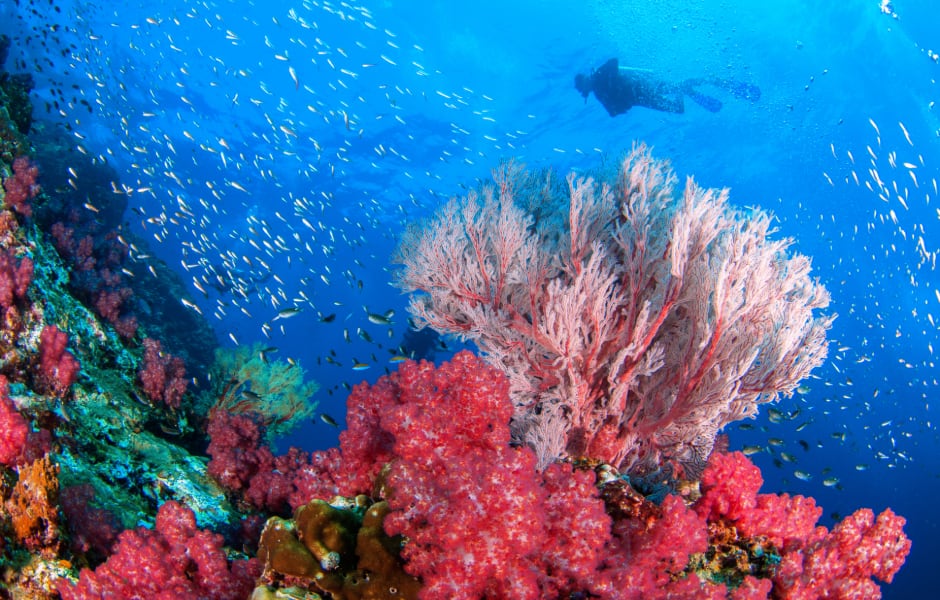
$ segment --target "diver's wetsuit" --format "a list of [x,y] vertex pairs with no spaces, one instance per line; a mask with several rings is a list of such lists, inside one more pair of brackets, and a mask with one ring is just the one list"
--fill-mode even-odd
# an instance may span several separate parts
[[622,114],[634,106],[641,106],[667,112],[678,113],[685,112],[681,89],[677,86],[657,80],[645,71],[620,69],[618,59],[612,58],[590,74],[590,88],[611,116]]
[[683,113],[685,95],[710,112],[718,112],[722,106],[721,101],[696,90],[698,85],[712,85],[728,91],[736,97],[756,101],[760,96],[760,89],[756,86],[733,80],[712,77],[688,79],[678,84],[670,83],[660,80],[650,71],[619,67],[618,59],[612,58],[588,75],[578,74],[575,79],[575,86],[585,99],[592,91],[612,117],[626,112],[635,105],[672,113]]

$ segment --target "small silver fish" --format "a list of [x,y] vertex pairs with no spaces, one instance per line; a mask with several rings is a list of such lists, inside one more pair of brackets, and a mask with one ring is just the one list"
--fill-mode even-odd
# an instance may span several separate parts
[[285,319],[293,317],[300,313],[302,309],[298,307],[291,307],[280,310],[273,320],[281,319]]
[[799,470],[794,471],[794,476],[798,479],[804,481],[810,481],[812,478],[812,474]]

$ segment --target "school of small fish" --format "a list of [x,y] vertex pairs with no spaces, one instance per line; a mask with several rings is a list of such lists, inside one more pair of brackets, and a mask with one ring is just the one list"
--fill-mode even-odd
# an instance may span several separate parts
[[[524,131],[502,131],[491,108],[492,98],[469,88],[449,89],[420,44],[382,25],[367,5],[306,0],[290,6],[187,0],[157,5],[66,3],[52,14],[49,0],[29,0],[26,11],[35,17],[30,34],[16,40],[62,57],[68,69],[38,70],[37,77],[53,99],[36,111],[63,122],[73,134],[76,151],[118,169],[121,181],[112,183],[113,193],[126,196],[137,228],[176,257],[194,296],[180,300],[185,307],[225,324],[222,332],[236,345],[260,336],[274,344],[293,330],[343,323],[323,330],[323,348],[329,348],[340,332],[345,343],[360,340],[376,345],[376,351],[346,363],[332,349],[317,360],[355,371],[391,366],[408,356],[408,349],[396,345],[408,322],[393,320],[395,309],[367,306],[365,298],[386,293],[388,256],[405,224],[422,216],[451,189],[435,189],[442,176],[427,167],[436,164],[478,168],[484,176],[499,153],[512,152]],[[422,122],[449,123],[450,138],[430,133]],[[147,258],[131,243],[131,258]],[[76,188],[78,174],[71,170],[70,184]],[[290,272],[273,268],[287,262]],[[366,163],[350,157],[372,156]]]
[[[828,147],[835,166],[822,172],[824,183],[831,189],[830,200],[842,203],[832,214],[811,215],[801,225],[808,230],[815,228],[833,253],[815,253],[816,262],[824,256],[836,257],[832,270],[841,274],[841,280],[826,285],[839,290],[832,295],[845,301],[838,318],[867,333],[858,339],[833,343],[826,366],[796,390],[795,398],[767,410],[769,424],[781,426],[779,431],[762,426],[764,433],[774,433],[765,443],[746,445],[743,450],[748,456],[771,454],[773,464],[790,472],[797,481],[820,481],[824,486],[842,490],[842,480],[817,457],[838,452],[848,462],[855,458],[855,472],[865,472],[875,463],[891,470],[911,464],[922,442],[937,437],[931,414],[931,401],[939,384],[934,350],[940,326],[940,279],[935,275],[940,247],[940,216],[937,171],[917,148],[915,137],[902,121],[885,128],[869,118],[872,142],[861,149]],[[838,224],[834,212],[857,217]],[[895,374],[899,368],[910,374],[900,381]],[[747,432],[755,426],[747,422],[738,428]],[[884,357],[892,357],[896,364],[883,364]],[[802,455],[814,448],[812,460]],[[864,386],[855,384],[855,379],[864,379]],[[819,434],[828,426],[829,436]]]

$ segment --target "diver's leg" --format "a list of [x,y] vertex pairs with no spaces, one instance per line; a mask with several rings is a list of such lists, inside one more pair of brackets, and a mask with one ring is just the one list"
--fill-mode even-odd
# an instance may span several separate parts
[[705,78],[694,78],[683,81],[679,86],[683,93],[696,103],[710,112],[717,113],[722,107],[722,102],[716,98],[704,94],[694,89],[699,85],[710,83],[709,79]]
[[674,113],[684,113],[684,99],[685,91],[681,85],[678,86],[673,84],[661,83],[657,87],[656,92],[653,96],[653,108],[657,110]]
[[714,77],[706,77],[702,78],[694,78],[685,80],[681,85],[687,90],[686,93],[690,93],[695,88],[701,85],[711,85],[727,91],[737,98],[744,99],[755,102],[760,98],[761,92],[759,87],[753,84],[733,79]]

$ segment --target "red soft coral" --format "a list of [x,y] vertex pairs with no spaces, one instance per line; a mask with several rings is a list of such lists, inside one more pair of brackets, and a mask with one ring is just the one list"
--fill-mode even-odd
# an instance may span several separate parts
[[503,591],[516,598],[539,598],[536,574],[525,558],[540,548],[544,533],[544,492],[535,479],[535,456],[530,449],[510,448],[508,422],[512,412],[505,376],[466,351],[436,369],[431,362],[404,362],[398,371],[387,378],[386,385],[394,386],[395,406],[387,407],[380,414],[381,427],[393,436],[396,456],[386,479],[390,512],[385,521],[385,530],[391,535],[403,534],[409,540],[403,551],[409,573],[422,577],[425,584],[421,598],[478,598],[486,589]]
[[605,544],[610,538],[611,518],[607,515],[603,502],[598,499],[594,472],[573,469],[569,464],[556,463],[549,466],[542,474],[546,496],[544,504],[546,529],[546,535],[540,560],[545,579],[543,594],[550,592],[552,596],[565,597],[567,592],[578,591],[579,585],[593,577],[606,554]]
[[906,520],[887,509],[876,518],[870,509],[860,509],[834,526],[831,532],[819,527],[815,536],[798,552],[787,552],[774,579],[776,598],[798,600],[806,598],[866,598],[876,600],[881,597],[880,588],[870,577],[890,583],[906,559],[911,547],[911,542],[902,531]]
[[171,501],[164,504],[158,512],[154,529],[139,528],[121,533],[113,554],[94,571],[83,569],[78,583],[74,586],[64,582],[59,587],[63,600],[87,600],[109,598],[175,600],[179,598],[199,598],[207,600],[241,600],[249,595],[260,572],[257,559],[228,561],[223,546],[222,536],[197,528],[193,512],[183,505]]
[[66,349],[68,342],[68,335],[60,330],[54,325],[47,325],[42,330],[40,340],[39,355],[40,359],[39,374],[39,379],[43,387],[57,397],[62,398],[68,393],[70,387],[75,381],[80,369],[80,364],[73,354]]
[[20,214],[27,217],[32,215],[31,207],[29,201],[39,193],[40,187],[37,183],[39,172],[38,168],[25,157],[20,157],[15,159],[12,166],[13,175],[5,180],[3,184],[5,191],[5,204]]
[[7,465],[13,465],[17,460],[26,446],[30,431],[29,423],[20,415],[8,394],[8,383],[6,377],[0,376],[0,464]]
[[222,410],[216,410],[211,413],[207,429],[210,440],[207,452],[211,459],[208,465],[208,473],[229,491],[241,491],[249,487],[253,478],[262,472],[271,472],[274,466],[274,457],[269,448],[262,443],[263,430],[259,416],[253,413],[235,415]]
[[358,493],[345,476],[345,462],[339,448],[331,448],[326,450],[313,452],[309,457],[309,463],[298,467],[293,473],[292,485],[294,489],[288,498],[291,508],[295,509],[308,503],[314,499],[329,500],[338,495],[352,496]]
[[813,499],[799,496],[756,494],[761,482],[759,470],[740,452],[713,455],[702,477],[701,486],[703,494],[694,509],[711,522],[722,520],[730,521],[742,536],[764,536],[777,547],[783,558],[773,578],[775,597],[794,599],[825,597],[840,598],[881,598],[879,587],[870,577],[874,577],[889,583],[906,559],[912,544],[903,532],[904,519],[887,509],[875,520],[871,509],[861,509],[837,524],[831,532],[816,523],[822,512]]
[[756,506],[756,495],[763,483],[760,469],[752,463],[741,453],[713,453],[700,480],[700,488],[703,495],[696,505],[696,512],[702,517],[712,521],[724,516],[733,521],[741,518],[748,514]]
[[505,376],[467,351],[437,368],[429,362],[403,362],[398,371],[379,380],[374,386],[359,385],[350,398],[350,428],[342,437],[344,466],[350,466],[360,490],[368,490],[377,473],[388,464],[379,484],[392,509],[384,524],[389,535],[403,534],[408,540],[402,552],[407,571],[423,579],[422,599],[447,598],[534,598],[562,596],[583,591],[597,566],[610,535],[610,521],[593,485],[594,473],[573,470],[570,465],[552,465],[542,474],[536,470],[536,456],[530,449],[510,447],[509,421],[513,413]]
[[724,587],[708,585],[695,575],[681,576],[692,553],[704,552],[708,546],[706,521],[688,508],[679,496],[668,495],[659,507],[644,517],[619,520],[614,527],[614,537],[608,549],[605,567],[596,574],[593,580],[592,592],[606,598],[621,598],[625,600],[650,600],[660,598],[681,599],[709,598],[720,590],[720,598],[724,598]]
[[34,266],[32,260],[27,257],[18,261],[12,249],[1,249],[0,254],[0,307],[5,309],[9,308],[19,301],[24,299],[33,276]]
[[[326,474],[316,468],[317,462],[311,463],[308,453],[292,447],[285,455],[277,456],[263,443],[264,430],[260,415],[256,413],[234,414],[221,410],[212,410],[207,429],[210,440],[207,452],[211,459],[208,465],[208,473],[230,492],[240,493],[243,499],[257,509],[261,509],[280,514],[288,514],[289,499],[297,494],[297,484],[308,476],[317,481]],[[328,499],[338,493],[334,491],[328,495],[315,497]],[[308,499],[298,505],[306,503]]]
[[138,375],[144,391],[150,400],[154,402],[162,402],[172,408],[178,408],[188,385],[184,362],[178,357],[162,352],[162,344],[157,340],[149,338],[143,340],[144,350],[143,365]]

